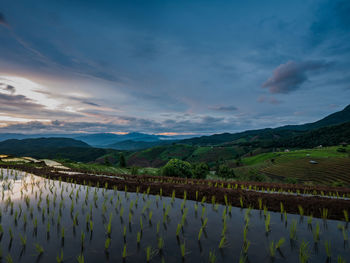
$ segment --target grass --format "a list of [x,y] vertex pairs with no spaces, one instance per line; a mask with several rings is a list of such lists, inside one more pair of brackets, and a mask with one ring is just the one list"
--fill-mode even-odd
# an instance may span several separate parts
[[106,173],[125,174],[130,174],[129,169],[125,168],[122,168],[114,166],[110,166],[99,164],[76,163],[70,162],[63,162],[62,164],[67,167],[74,169],[82,170],[87,172],[96,173]]
[[[254,175],[263,174],[267,175],[275,180],[285,180],[282,178],[292,178],[303,182],[315,184],[324,184],[328,185],[337,183],[341,185],[346,184],[350,185],[350,160],[348,157],[348,153],[337,152],[338,146],[333,146],[314,149],[292,150],[294,151],[286,152],[263,153],[255,156],[243,158],[242,162],[245,166],[235,168],[236,175],[242,178]],[[315,165],[309,163],[310,160],[314,160],[319,163]]]

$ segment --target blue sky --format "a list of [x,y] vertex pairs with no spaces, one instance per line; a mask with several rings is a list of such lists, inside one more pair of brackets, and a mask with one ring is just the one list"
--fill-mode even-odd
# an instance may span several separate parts
[[190,134],[206,134],[238,131],[314,121],[345,107],[350,102],[350,1],[340,1],[184,1],[85,1],[48,0],[26,1],[0,0],[0,132],[19,132],[28,133],[49,132],[124,132],[137,131],[151,133]]

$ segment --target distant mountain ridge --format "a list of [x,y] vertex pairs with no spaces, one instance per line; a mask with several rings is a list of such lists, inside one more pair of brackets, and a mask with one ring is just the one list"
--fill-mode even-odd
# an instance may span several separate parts
[[314,130],[320,128],[341,124],[350,121],[350,104],[347,106],[342,110],[329,115],[322,119],[312,123],[308,123],[299,125],[288,125],[277,128],[278,129],[283,130],[281,129],[288,130],[298,130],[303,131]]
[[148,134],[136,132],[124,134],[104,133],[82,134],[83,133],[60,134],[28,134],[6,133],[0,133],[0,142],[10,139],[19,139],[42,138],[55,138],[59,137],[64,138],[70,138],[80,140],[85,142],[92,146],[105,148],[113,144],[124,141],[145,142],[152,142],[172,140],[187,138],[192,137],[185,135],[172,136],[160,135]]
[[117,157],[118,152],[114,150],[96,148],[92,147],[86,143],[81,141],[69,138],[33,138],[29,139],[24,139],[20,140],[16,139],[11,139],[1,142],[0,143],[0,153],[3,154],[18,156],[28,156],[36,158],[50,158],[54,159],[58,158],[69,159],[74,161],[89,162],[94,161],[98,158],[107,154],[113,154]]
[[238,133],[228,133],[216,134],[208,136],[204,136],[193,138],[183,140],[179,141],[180,143],[196,145],[214,145],[227,143],[234,142],[240,143],[265,140],[273,141],[282,138],[291,138],[302,134],[306,132],[326,127],[342,124],[350,121],[350,104],[342,110],[329,115],[322,119],[318,121],[312,123],[308,123],[299,125],[289,125],[276,128],[269,128],[254,130],[250,130]]
[[60,137],[76,139],[95,147],[108,148],[122,150],[138,150],[160,145],[168,144],[174,142],[193,145],[208,145],[249,144],[253,142],[269,141],[292,138],[303,134],[303,133],[325,127],[342,124],[350,121],[350,104],[341,111],[335,112],[316,122],[297,125],[289,125],[276,128],[269,128],[254,130],[250,130],[237,133],[225,133],[206,136],[187,138],[189,139],[180,139],[182,136],[171,136],[148,134],[136,132],[125,134],[104,133],[88,134],[34,134],[30,135],[22,134],[0,134],[0,142],[9,139],[21,139],[47,137]]
[[107,145],[106,148],[109,148],[119,150],[128,150],[133,151],[145,149],[156,146],[170,144],[175,141],[169,140],[147,141],[141,141],[125,140],[127,141],[123,141],[117,142],[113,144]]
[[123,134],[103,133],[93,134],[89,134],[76,137],[76,138],[94,146],[106,146],[115,143],[123,141],[127,141],[129,140],[136,141],[151,142],[158,141],[163,137],[161,136],[148,134],[133,132],[134,133]]
[[51,148],[76,147],[86,148],[90,148],[91,146],[84,142],[77,140],[69,138],[35,138],[31,139],[24,139],[20,140],[16,139],[11,139],[1,142],[0,143],[0,149],[9,148],[23,149],[24,150],[28,148],[32,149],[35,148],[44,148],[42,147]]

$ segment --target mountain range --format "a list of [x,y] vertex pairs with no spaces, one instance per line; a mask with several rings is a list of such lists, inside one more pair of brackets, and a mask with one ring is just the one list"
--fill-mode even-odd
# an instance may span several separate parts
[[[66,158],[77,161],[93,161],[102,156],[109,155],[118,156],[120,150],[129,151],[138,151],[141,153],[143,149],[154,149],[145,151],[147,157],[150,152],[156,158],[159,153],[163,155],[162,159],[163,161],[185,149],[175,145],[185,145],[196,146],[190,150],[187,148],[189,156],[201,146],[210,147],[230,148],[231,154],[238,155],[244,154],[255,149],[267,149],[277,147],[313,147],[319,144],[330,145],[342,142],[350,142],[350,104],[341,111],[331,114],[324,118],[316,122],[299,125],[291,125],[275,128],[270,128],[246,131],[238,133],[227,133],[183,139],[177,139],[171,136],[155,135],[140,133],[116,134],[109,133],[87,134],[36,134],[32,135],[18,134],[0,134],[0,153],[18,155],[27,155],[40,158]],[[214,158],[220,158],[219,153],[209,151]],[[49,138],[37,138],[39,137],[51,137]],[[137,153],[135,158],[138,160]]]

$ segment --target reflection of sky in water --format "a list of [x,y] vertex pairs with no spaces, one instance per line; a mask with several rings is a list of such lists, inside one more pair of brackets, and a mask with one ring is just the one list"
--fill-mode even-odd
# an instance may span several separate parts
[[[325,262],[326,256],[323,243],[330,239],[334,258],[341,254],[348,262],[350,255],[349,245],[343,241],[342,233],[338,228],[338,224],[345,225],[342,221],[313,219],[310,226],[306,215],[303,219],[298,215],[287,214],[287,223],[279,213],[269,212],[271,219],[271,231],[266,235],[264,211],[243,209],[232,207],[230,214],[225,206],[208,204],[187,200],[184,209],[188,209],[187,217],[177,240],[175,233],[183,215],[181,211],[183,199],[164,197],[113,190],[107,190],[51,180],[20,172],[16,174],[3,168],[3,177],[9,176],[8,182],[14,182],[10,190],[3,191],[5,197],[0,204],[4,233],[0,243],[0,249],[13,257],[14,262],[35,262],[36,257],[34,244],[37,243],[43,246],[45,251],[39,262],[55,262],[56,255],[63,249],[65,262],[72,262],[81,252],[81,233],[85,233],[85,246],[83,251],[86,262],[122,262],[122,252],[124,243],[123,232],[125,226],[127,230],[126,239],[128,255],[126,263],[146,262],[145,250],[147,246],[157,249],[158,236],[164,239],[164,253],[153,258],[151,263],[161,263],[163,255],[166,263],[182,262],[179,244],[185,242],[187,252],[185,262],[208,262],[209,251],[214,251],[218,262],[238,262],[243,243],[243,231],[247,214],[249,214],[249,227],[247,237],[251,243],[248,253],[249,262],[271,263],[268,248],[272,241],[276,242],[282,237],[287,240],[281,249],[283,255],[276,253],[275,263],[281,262],[290,263],[298,262],[299,247],[302,240],[309,242],[311,253],[311,262]],[[110,254],[105,253],[104,244],[107,237],[106,230],[110,215],[112,215],[112,228]],[[223,227],[223,214],[227,223],[225,248],[218,249]],[[290,227],[293,221],[297,224],[297,241],[289,242]],[[317,246],[314,245],[313,232],[318,223],[320,227],[320,239]],[[143,221],[142,237],[140,247],[136,244],[136,234],[141,231],[140,221]],[[204,218],[208,220],[199,244],[198,235]],[[24,252],[18,235],[27,236],[27,247]],[[88,215],[93,221],[93,235],[87,228],[86,219]],[[9,195],[13,203],[13,214],[5,202]],[[65,230],[64,247],[61,242],[61,230],[63,226]],[[36,218],[38,223],[37,235],[34,234],[33,222]],[[12,244],[8,232],[9,227],[14,232]],[[129,225],[129,208],[132,207],[132,219]],[[164,212],[169,207],[168,217],[164,222]],[[149,211],[153,211],[153,218],[149,224]],[[18,214],[17,224],[13,218],[17,210]],[[73,227],[73,220],[76,216],[77,224]],[[47,224],[52,226],[47,234]],[[61,212],[60,225],[57,220]],[[29,205],[24,202],[27,196]],[[27,224],[23,223],[26,214]],[[157,228],[158,223],[160,229],[157,235]],[[123,206],[124,213],[120,214]],[[201,216],[204,208],[203,219]],[[349,230],[345,229],[348,236]],[[74,207],[71,212],[72,203]]]
[[25,172],[17,171],[6,169],[1,169],[0,173],[2,174],[0,176],[1,188],[4,194],[4,200],[11,196],[11,200],[14,201],[21,199],[21,189],[23,194],[30,195],[31,191],[25,191],[25,185],[27,185],[27,190],[31,189],[31,185],[35,184],[39,184],[38,187],[42,184],[44,179],[38,176],[33,175]]

